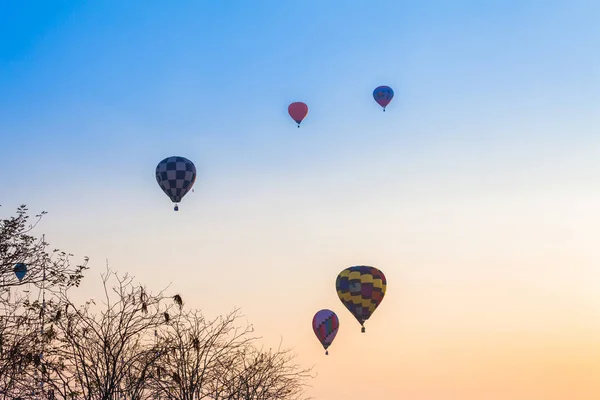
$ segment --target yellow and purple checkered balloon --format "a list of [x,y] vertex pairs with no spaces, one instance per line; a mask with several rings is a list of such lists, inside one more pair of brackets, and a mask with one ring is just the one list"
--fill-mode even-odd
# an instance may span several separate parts
[[375,310],[380,304],[386,292],[387,281],[383,272],[376,268],[369,266],[353,266],[342,271],[338,276],[336,280],[336,289],[338,296],[343,304],[355,317],[362,327],[362,332],[365,332],[364,322],[369,319]]

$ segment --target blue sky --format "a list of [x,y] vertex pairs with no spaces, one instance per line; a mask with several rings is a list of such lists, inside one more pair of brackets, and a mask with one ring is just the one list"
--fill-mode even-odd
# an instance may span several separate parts
[[[352,1],[341,4],[306,1],[300,6],[292,2],[195,1],[171,3],[154,1],[50,2],[3,1],[0,19],[0,105],[2,134],[15,149],[52,162],[84,161],[102,170],[107,159],[132,156],[144,164],[198,145],[197,158],[215,155],[237,168],[237,163],[248,163],[270,169],[287,159],[320,163],[345,150],[354,154],[357,148],[377,148],[381,144],[397,145],[401,155],[450,136],[480,141],[493,140],[497,125],[533,112],[540,118],[561,109],[591,114],[598,99],[598,56],[593,46],[599,29],[595,23],[598,9],[592,2],[575,3],[531,1],[517,3],[464,1],[402,2],[393,0],[372,2]],[[310,113],[303,131],[287,133],[286,105],[295,99],[309,103]],[[370,95],[373,87],[385,83],[395,87],[394,115],[378,115]],[[303,138],[302,143],[285,141],[290,136]],[[479,125],[470,132],[460,124]],[[394,129],[383,123],[393,119]]]
[[[309,329],[313,312],[321,308],[337,309],[342,324],[351,324],[330,287],[339,271],[352,264],[373,263],[388,275],[389,292],[369,332],[381,345],[379,356],[395,362],[410,350],[393,347],[395,334],[415,326],[415,342],[448,328],[442,305],[455,298],[457,314],[480,301],[470,298],[471,283],[481,274],[478,291],[514,288],[510,277],[521,276],[516,254],[532,263],[529,278],[546,274],[550,286],[570,281],[571,297],[584,304],[600,254],[596,252],[600,169],[600,23],[600,4],[596,1],[296,1],[37,1],[1,0],[0,5],[0,138],[5,172],[0,189],[3,216],[24,202],[34,211],[49,210],[43,229],[53,245],[91,258],[95,274],[103,268],[105,258],[155,287],[170,282],[216,314],[236,305],[244,306],[252,322],[270,332],[277,342],[281,332],[310,357],[321,353]],[[178,154],[193,159],[199,173],[194,192],[186,195],[177,214],[156,183],[153,170],[160,159]],[[228,296],[202,277],[202,265],[216,267],[233,288]],[[372,90],[379,85],[392,85],[396,96],[384,114],[372,98]],[[311,110],[299,130],[286,112],[291,101],[305,101]],[[576,261],[577,277],[547,267],[562,256]],[[287,294],[308,286],[322,288],[324,293],[302,303]],[[273,327],[266,306],[275,314],[304,315],[284,326]],[[482,264],[516,268],[510,274],[483,276]],[[336,390],[334,378],[315,384],[322,398]],[[254,296],[262,285],[270,285],[279,304]],[[346,364],[332,362],[323,376],[342,375]],[[405,303],[424,306],[432,313],[417,316]],[[343,331],[337,336],[339,350],[352,341]],[[365,387],[347,389],[360,399],[370,389]],[[259,269],[272,273],[261,281],[249,272]],[[436,305],[432,291],[450,295]],[[417,388],[399,392],[418,399]],[[462,399],[483,397],[466,389]],[[401,323],[391,317],[400,311],[407,313]],[[504,398],[533,398],[516,392]],[[314,272],[297,275],[297,271],[314,266]],[[298,327],[309,327],[306,336],[297,333]],[[402,282],[408,294],[395,291]],[[422,398],[437,398],[425,390]]]

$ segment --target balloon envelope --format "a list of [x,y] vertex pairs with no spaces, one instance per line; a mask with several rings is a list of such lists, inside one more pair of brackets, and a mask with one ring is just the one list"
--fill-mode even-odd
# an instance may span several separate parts
[[26,264],[22,263],[17,263],[14,267],[14,272],[20,283],[25,276],[27,272],[27,268]]
[[394,96],[393,90],[388,86],[380,86],[373,90],[373,96],[376,102],[385,110],[386,106],[391,102]]
[[161,188],[173,203],[179,203],[194,184],[196,179],[196,169],[193,163],[185,157],[173,156],[165,159],[158,163],[156,170],[156,178],[157,182]]
[[299,126],[300,124],[307,115],[308,113],[308,107],[305,103],[301,102],[293,102],[295,103],[291,103],[288,107],[288,112],[291,117],[298,125]]
[[314,315],[312,323],[314,333],[323,346],[326,351],[330,345],[331,345],[339,329],[339,320],[335,312],[327,309],[324,309],[319,311]]
[[362,332],[364,332],[364,322],[368,320],[382,301],[386,291],[387,282],[383,272],[376,268],[369,266],[354,266],[341,271],[336,280],[336,289],[338,296],[343,304],[355,317],[362,327]]

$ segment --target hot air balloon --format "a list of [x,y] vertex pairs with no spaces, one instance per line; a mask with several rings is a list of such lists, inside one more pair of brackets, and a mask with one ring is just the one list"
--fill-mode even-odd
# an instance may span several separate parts
[[288,112],[292,119],[297,123],[299,128],[301,123],[308,113],[308,107],[305,103],[301,102],[292,102],[288,107]]
[[173,210],[178,211],[178,204],[194,184],[196,179],[196,169],[193,163],[185,157],[177,156],[172,156],[165,159],[158,163],[156,170],[156,179],[160,187],[175,205]]
[[385,111],[386,106],[391,102],[394,96],[393,90],[388,86],[380,86],[373,90],[373,97],[378,104],[383,107],[383,111]]
[[13,270],[15,274],[19,281],[20,282],[22,281],[25,276],[27,272],[27,268],[26,264],[22,263],[16,263]]
[[326,351],[326,355],[328,355],[328,348],[332,343],[339,329],[339,320],[336,314],[332,310],[324,309],[319,311],[314,315],[312,323],[313,329],[314,332]]
[[361,332],[365,332],[364,322],[368,320],[381,302],[385,294],[387,282],[383,272],[376,268],[369,266],[353,266],[342,271],[338,276],[336,280],[336,289],[338,296],[343,304],[355,317],[362,327]]

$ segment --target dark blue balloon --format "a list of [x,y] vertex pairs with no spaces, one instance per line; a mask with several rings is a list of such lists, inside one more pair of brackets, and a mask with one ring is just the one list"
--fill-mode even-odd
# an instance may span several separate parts
[[14,272],[19,281],[21,282],[25,276],[27,272],[27,268],[26,264],[22,263],[17,263],[14,267]]
[[376,102],[382,107],[384,111],[387,106],[392,100],[394,96],[394,90],[388,86],[378,86],[373,92],[373,97]]

